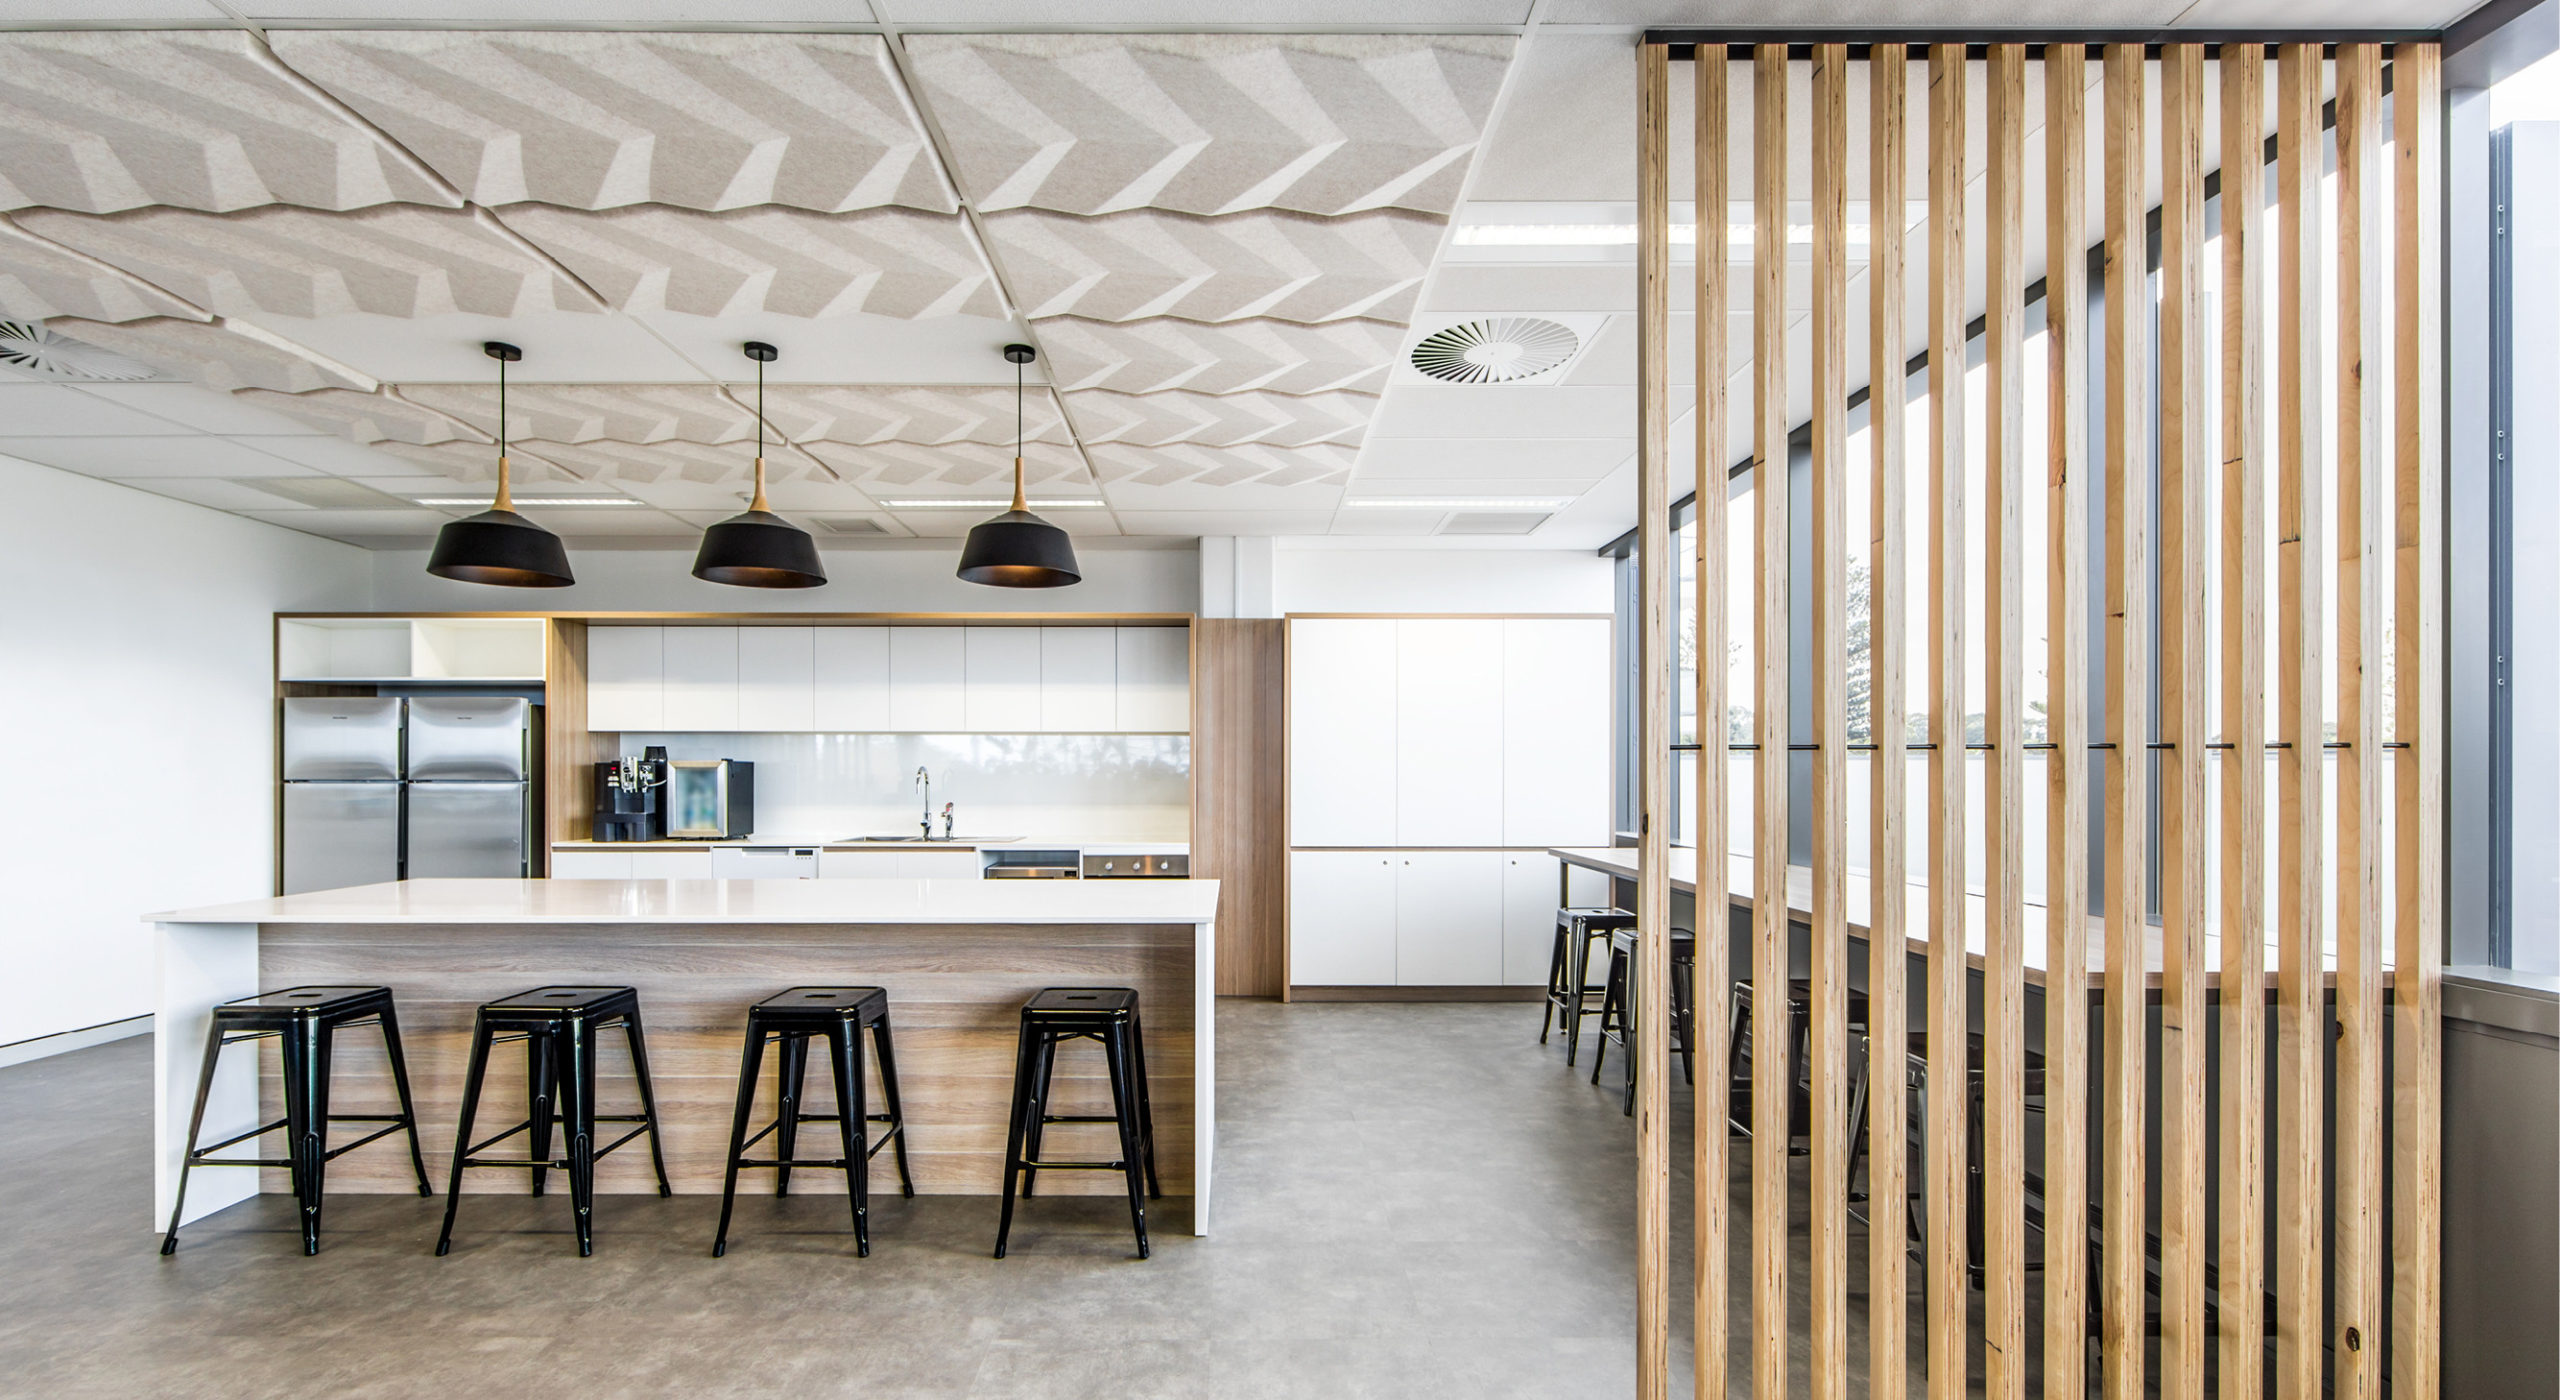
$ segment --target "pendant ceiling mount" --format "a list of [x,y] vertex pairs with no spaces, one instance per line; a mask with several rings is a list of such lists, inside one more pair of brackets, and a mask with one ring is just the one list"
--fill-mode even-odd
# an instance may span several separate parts
[[1022,444],[1023,367],[1038,358],[1035,347],[1018,343],[1003,347],[1003,358],[1017,368],[1017,449],[1014,461],[1014,489],[1011,509],[970,529],[956,574],[961,580],[991,586],[1021,588],[1059,587],[1078,583],[1082,576],[1068,533],[1029,511],[1025,495]]
[[778,350],[768,343],[752,341],[743,344],[743,353],[757,365],[757,454],[754,460],[753,492],[747,511],[706,528],[692,572],[695,577],[725,585],[762,588],[805,588],[823,586],[827,581],[813,537],[771,511],[767,503],[764,449],[764,366],[778,359]]
[[489,340],[482,347],[485,354],[499,363],[498,472],[491,509],[442,526],[426,569],[431,575],[458,581],[510,587],[566,587],[575,583],[563,543],[558,536],[513,510],[507,440],[506,365],[522,360],[522,351],[512,344]]

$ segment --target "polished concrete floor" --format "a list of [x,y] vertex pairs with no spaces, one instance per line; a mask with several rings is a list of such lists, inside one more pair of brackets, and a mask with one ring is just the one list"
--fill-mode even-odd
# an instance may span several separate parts
[[[1229,1003],[1219,1005],[1219,1188],[1213,1237],[1181,1235],[1188,1206],[1166,1201],[1150,1261],[1134,1260],[1124,1206],[1108,1197],[1040,1201],[1018,1218],[1011,1258],[992,1261],[993,1199],[876,1197],[872,1258],[852,1257],[837,1196],[742,1199],[727,1259],[708,1258],[715,1198],[604,1197],[594,1259],[575,1257],[563,1200],[474,1196],[452,1256],[430,1257],[440,1202],[348,1194],[331,1199],[322,1255],[304,1259],[284,1197],[264,1196],[189,1227],[177,1256],[161,1259],[149,1224],[150,1042],[142,1038],[0,1070],[0,1394],[36,1396],[440,1396],[540,1388],[581,1396],[1154,1397],[1365,1397],[1553,1400],[1633,1394],[1633,1126],[1620,1114],[1615,1063],[1599,1089],[1534,1041],[1535,1006]],[[1733,1283],[1747,1298],[1747,1187],[1735,1178]],[[1687,1369],[1686,1296],[1674,1300],[1680,1374]],[[1675,1085],[1676,1128],[1685,1141],[1689,1092]],[[1851,1345],[1863,1352],[1864,1309],[1852,1306]],[[1802,1220],[1793,1275],[1803,1320]],[[1674,1202],[1689,1199],[1686,1170],[1675,1168]]]

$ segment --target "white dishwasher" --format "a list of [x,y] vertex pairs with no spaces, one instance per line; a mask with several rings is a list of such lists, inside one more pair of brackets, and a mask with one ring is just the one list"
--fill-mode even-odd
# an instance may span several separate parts
[[711,847],[711,877],[717,879],[813,879],[818,877],[818,848],[812,847],[778,846],[724,846]]

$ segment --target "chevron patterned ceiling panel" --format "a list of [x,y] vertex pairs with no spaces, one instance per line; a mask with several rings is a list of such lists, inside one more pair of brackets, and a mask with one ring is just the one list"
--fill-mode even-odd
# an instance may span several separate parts
[[166,315],[192,317],[191,309],[177,299],[20,231],[14,224],[0,218],[0,314],[30,320],[62,315],[116,322]]
[[[699,483],[748,482],[752,476],[753,447],[741,444],[718,446],[673,440],[643,444],[601,440],[574,444],[538,440],[527,443],[525,449],[563,466],[583,480],[601,483],[629,481],[642,483],[679,480]],[[809,458],[776,444],[767,451],[767,474],[776,481],[824,474]]]
[[124,269],[222,315],[316,317],[358,312],[406,318],[459,313],[496,317],[597,309],[587,297],[533,256],[462,211],[391,205],[353,212],[328,213],[278,206],[224,216],[157,208],[109,217],[33,210],[16,217],[29,230]]
[[1253,444],[1223,448],[1181,444],[1160,448],[1144,448],[1123,444],[1097,444],[1090,450],[1096,471],[1106,486],[1125,483],[1164,485],[1181,482],[1218,486],[1253,483],[1276,487],[1347,479],[1354,460],[1354,450],[1336,445],[1284,448]]
[[1181,389],[1218,394],[1260,389],[1293,395],[1352,389],[1373,393],[1382,389],[1404,332],[1398,324],[1374,320],[1341,320],[1310,326],[1254,319],[1215,325],[1164,317],[1121,323],[1055,317],[1039,326],[1056,382],[1066,390],[1107,389],[1129,394]]
[[[896,441],[930,446],[965,442],[1012,445],[1016,434],[1015,396],[1012,388],[816,386],[769,386],[765,412],[772,423],[796,442],[863,445]],[[1026,440],[1065,440],[1064,428],[1050,395],[1036,391],[1023,396],[1022,433]]]
[[990,215],[987,225],[1026,314],[1036,318],[1066,315],[1116,322],[1163,315],[1213,323],[1260,317],[1307,323],[1357,317],[1406,320],[1439,241],[1441,219],[1387,211],[1335,219],[1276,213],[1236,215],[1214,220],[1147,211],[1089,219],[1031,211]]
[[452,205],[451,197],[268,58],[246,33],[225,30],[29,32],[0,35],[0,208],[47,207],[100,214],[153,205],[221,212],[279,203],[339,211],[399,201]]
[[110,324],[66,317],[49,322],[49,329],[133,358],[168,373],[223,391],[252,388],[295,394],[325,388],[371,391],[373,383],[341,366],[275,338],[221,324],[165,317]]
[[[477,483],[495,481],[497,453],[494,444],[455,440],[429,444],[383,441],[372,444],[378,450],[425,467],[453,481]],[[511,479],[518,485],[533,482],[575,482],[583,480],[583,474],[551,460],[549,444],[512,449],[509,455]]]
[[1175,390],[1138,395],[1088,389],[1073,396],[1082,438],[1089,444],[1109,442],[1147,448],[1186,443],[1218,448],[1257,443],[1280,447],[1303,447],[1318,443],[1358,444],[1377,402],[1375,395],[1342,392],[1305,396],[1250,392],[1217,395]]
[[[858,445],[822,442],[811,444],[810,451],[850,481],[872,490],[941,489],[1009,491],[1013,457],[1010,442],[998,445],[962,442],[938,445],[892,442]],[[1089,493],[1090,481],[1081,458],[1069,444],[1033,442],[1026,445],[1024,472],[1026,484],[1035,489],[1051,487],[1073,494]]]
[[1224,34],[1112,35],[913,36],[908,42],[925,94],[943,123],[965,188],[982,209],[1035,208],[1088,216],[1148,207],[1207,215],[1271,208],[1330,215],[1397,207],[1445,215],[1454,207],[1466,162],[1481,134],[1515,43],[1508,37]]
[[402,444],[427,447],[455,441],[478,444],[485,441],[479,431],[441,412],[387,391],[367,393],[344,389],[321,389],[300,393],[281,393],[259,387],[236,391],[237,397],[364,444]]
[[909,318],[950,315],[993,317],[1003,314],[990,273],[958,217],[891,208],[820,218],[776,206],[728,213],[705,213],[656,205],[594,214],[535,204],[504,210],[503,221],[567,265],[619,309],[638,312],[670,311],[703,317],[771,313],[811,318],[862,313]]
[[[753,415],[709,384],[621,385],[511,384],[507,402],[510,438],[558,443],[612,442],[634,444],[681,441],[708,445],[753,440]],[[405,384],[399,387],[402,398],[448,413],[482,431],[495,433],[498,393],[494,384]]]
[[392,135],[480,204],[537,201],[585,210],[653,203],[707,211],[774,203],[828,213],[896,204],[948,212],[957,208],[878,37],[869,35],[587,32],[277,31],[271,38],[281,57]]

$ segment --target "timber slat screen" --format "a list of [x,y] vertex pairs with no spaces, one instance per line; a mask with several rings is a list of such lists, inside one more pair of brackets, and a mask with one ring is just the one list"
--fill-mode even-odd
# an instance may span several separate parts
[[[1667,1054],[1675,674],[1682,606],[1693,609],[1698,764],[1688,828],[1701,851],[1691,1046],[1699,1065],[1690,1200],[1672,1200],[1672,1075],[1639,1077],[1638,1396],[1669,1400],[1684,1330],[1698,1397],[1964,1397],[2437,1395],[2441,907],[2441,74],[2435,45],[1974,43],[1642,44],[1639,49],[1639,1055]],[[1672,434],[1694,441],[1694,595],[1673,596]],[[1694,312],[1695,407],[1674,416],[1673,316]],[[1683,1214],[1695,1246],[1685,1316],[1669,1266]],[[1689,221],[1694,275],[1675,279],[1675,211]],[[1740,988],[1753,1013],[1742,1045],[1724,1016]],[[1692,197],[1672,203],[1684,140]]]

